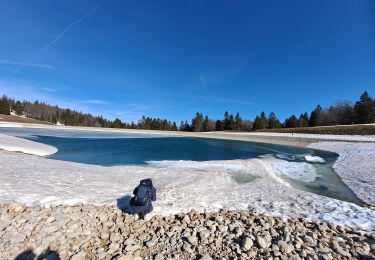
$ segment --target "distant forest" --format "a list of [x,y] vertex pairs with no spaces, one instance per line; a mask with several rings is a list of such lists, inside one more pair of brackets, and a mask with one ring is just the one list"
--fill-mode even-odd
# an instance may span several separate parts
[[244,119],[237,112],[236,115],[230,114],[226,111],[223,118],[218,120],[214,120],[198,111],[191,122],[182,121],[178,127],[176,123],[166,119],[147,117],[144,116],[137,122],[126,123],[117,118],[113,121],[103,118],[103,116],[94,116],[88,113],[84,113],[69,109],[61,108],[40,102],[17,101],[4,95],[0,100],[0,114],[4,114],[8,115],[12,113],[18,115],[40,120],[56,124],[58,123],[70,126],[101,127],[114,128],[140,129],[178,131],[190,131],[197,132],[229,130],[240,131],[249,131],[263,129],[292,128],[303,127],[326,126],[337,125],[360,124],[375,123],[375,100],[365,91],[354,105],[348,101],[339,101],[334,105],[327,108],[323,108],[319,105],[310,113],[304,112],[298,116],[292,115],[283,122],[279,120],[273,111],[267,116],[265,112],[261,112],[253,121]]

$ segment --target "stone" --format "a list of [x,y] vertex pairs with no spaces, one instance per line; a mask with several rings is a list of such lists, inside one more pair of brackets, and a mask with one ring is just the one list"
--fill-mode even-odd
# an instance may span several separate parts
[[246,237],[242,239],[242,243],[241,244],[243,248],[247,251],[250,250],[253,245],[253,243],[252,239],[248,238],[250,237]]
[[314,246],[316,245],[316,241],[312,238],[310,236],[304,235],[302,238],[303,241],[310,245]]
[[79,252],[73,255],[70,259],[71,260],[85,260],[86,254],[84,251],[79,251]]
[[121,235],[118,233],[112,233],[110,236],[110,240],[112,243],[116,243],[117,242],[121,239]]
[[280,240],[277,244],[281,252],[288,254],[292,252],[294,248],[292,244],[289,244],[284,241]]
[[55,217],[51,216],[52,217],[47,218],[45,222],[46,222],[46,224],[54,222],[56,220]]
[[16,213],[21,213],[25,211],[26,207],[22,205],[16,204],[10,204],[8,208],[9,208],[9,211]]
[[336,252],[337,253],[344,256],[349,257],[351,257],[351,254],[343,249],[343,248],[336,244],[333,245],[335,246],[333,246]]
[[204,255],[199,258],[197,259],[202,260],[212,260],[212,258],[208,255]]
[[108,240],[110,236],[111,235],[107,232],[104,232],[100,234],[100,238],[104,240]]
[[192,249],[190,244],[186,243],[184,243],[182,249],[187,252],[190,253],[194,252],[193,251],[193,249]]
[[23,242],[26,238],[27,237],[23,234],[17,233],[19,234],[15,234],[11,236],[10,241],[11,244],[14,244]]
[[191,245],[195,245],[199,242],[198,241],[196,236],[189,236],[187,238],[186,236],[187,243],[188,241]]
[[267,237],[263,236],[257,236],[256,239],[256,241],[260,247],[264,249],[269,247],[271,244],[271,242]]
[[133,252],[139,249],[140,247],[137,245],[128,245],[125,247],[125,251],[128,252]]
[[120,256],[117,258],[115,259],[118,260],[142,260],[143,258],[132,255],[124,255]]
[[165,259],[163,255],[164,254],[159,253],[155,255],[154,254],[153,260],[164,260]]
[[153,239],[148,241],[147,240],[146,245],[149,249],[150,248],[154,246],[158,243],[158,240],[157,239]]

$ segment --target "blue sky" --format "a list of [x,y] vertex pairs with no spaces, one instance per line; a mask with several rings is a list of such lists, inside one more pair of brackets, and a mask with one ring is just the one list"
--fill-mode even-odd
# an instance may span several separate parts
[[17,99],[38,100],[112,118],[118,117],[124,121],[138,120],[142,115],[167,118],[178,122],[191,119],[196,112],[200,111],[216,119],[222,117],[225,110],[235,113],[240,112],[243,117],[252,119],[263,110],[267,113],[274,111],[282,120],[293,113],[310,112],[318,103],[325,107],[340,99],[355,101],[365,89],[375,96],[375,1],[371,0],[259,1],[136,1],[108,0],[104,1],[42,0],[25,1],[15,0],[2,0],[0,6],[0,92]]

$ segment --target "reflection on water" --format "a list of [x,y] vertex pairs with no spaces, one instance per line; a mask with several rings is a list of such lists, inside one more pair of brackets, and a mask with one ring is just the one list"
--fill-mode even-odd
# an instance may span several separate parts
[[[337,154],[329,152],[311,149],[287,146],[239,141],[181,137],[162,137],[155,135],[151,136],[138,134],[74,131],[10,128],[0,129],[0,133],[10,134],[54,146],[58,148],[58,152],[48,157],[52,159],[107,166],[120,165],[137,165],[144,164],[148,161],[180,160],[193,161],[228,160],[258,158],[265,156],[273,156],[275,160],[274,167],[281,177],[288,182],[295,188],[355,203],[361,203],[355,195],[341,180],[331,167],[337,158]],[[238,183],[245,183],[254,181],[254,176],[247,173],[235,172],[229,172],[232,179]]]

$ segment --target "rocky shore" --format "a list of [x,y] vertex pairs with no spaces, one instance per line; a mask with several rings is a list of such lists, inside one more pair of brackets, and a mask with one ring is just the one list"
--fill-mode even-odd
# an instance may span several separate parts
[[229,211],[225,209],[215,213],[199,213],[194,211],[169,217],[155,216],[148,220],[137,221],[130,215],[124,213],[117,209],[89,205],[61,206],[51,208],[27,207],[16,204],[0,205],[0,259],[33,259],[39,256],[49,259],[155,259],[313,259],[375,259],[375,234],[341,227],[323,223],[305,222],[300,219],[292,219],[285,221],[279,218],[256,214],[245,211]]

